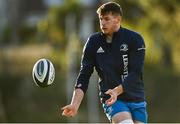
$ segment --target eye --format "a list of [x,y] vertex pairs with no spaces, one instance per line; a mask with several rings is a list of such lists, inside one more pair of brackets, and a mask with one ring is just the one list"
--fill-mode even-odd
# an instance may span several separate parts
[[99,18],[99,19],[101,22],[103,18]]
[[107,17],[104,18],[105,21],[109,21],[110,19]]

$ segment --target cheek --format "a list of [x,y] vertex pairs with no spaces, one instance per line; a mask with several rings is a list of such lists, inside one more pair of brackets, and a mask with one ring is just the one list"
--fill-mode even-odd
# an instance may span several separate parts
[[113,23],[109,21],[106,22],[106,27],[112,28],[113,27]]
[[117,26],[115,24],[111,22],[110,24],[109,22],[109,28],[113,29]]
[[113,21],[112,23],[112,27],[116,27],[117,25],[117,21]]

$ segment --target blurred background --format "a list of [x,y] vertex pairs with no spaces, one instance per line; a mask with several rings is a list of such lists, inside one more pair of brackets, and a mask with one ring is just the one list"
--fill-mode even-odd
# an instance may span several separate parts
[[[109,0],[0,0],[0,122],[78,122],[95,122],[104,123],[108,122],[99,101],[98,94],[98,78],[95,71],[90,80],[89,88],[85,97],[80,107],[78,115],[74,118],[69,119],[62,116],[60,108],[69,103],[72,95],[73,89],[78,73],[80,66],[80,61],[83,47],[87,39],[91,33],[99,31],[98,18],[96,14],[96,9],[103,3]],[[147,47],[144,72],[144,78],[146,94],[148,104],[149,122],[180,122],[180,46],[180,0],[116,0],[123,8],[124,14],[122,26],[132,29],[142,34],[144,38]],[[46,58],[52,61],[55,67],[56,73],[56,77],[53,85],[47,88],[40,88],[35,85],[32,79],[32,68],[36,61],[41,58]]]

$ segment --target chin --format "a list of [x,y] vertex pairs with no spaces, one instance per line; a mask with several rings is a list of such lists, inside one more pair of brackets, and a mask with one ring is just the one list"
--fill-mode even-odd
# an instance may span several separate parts
[[103,30],[101,31],[105,34],[109,34],[108,33],[107,31],[103,31]]

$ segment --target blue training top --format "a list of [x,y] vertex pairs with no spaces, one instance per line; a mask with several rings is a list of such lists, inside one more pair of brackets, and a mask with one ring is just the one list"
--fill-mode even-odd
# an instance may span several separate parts
[[122,84],[124,92],[117,98],[124,101],[133,102],[145,101],[144,89],[143,76],[142,77],[144,61],[145,53],[145,44],[143,38],[137,33],[133,31],[121,27],[118,31],[113,34],[112,42],[107,44],[106,40],[106,36],[101,32],[96,33],[90,36],[87,41],[84,47],[81,63],[81,67],[80,72],[78,76],[77,81],[75,88],[81,88],[85,94],[88,87],[90,77],[93,72],[94,66],[99,76],[99,88],[101,101],[104,102],[111,96],[104,94],[108,89],[112,89],[121,84]]

